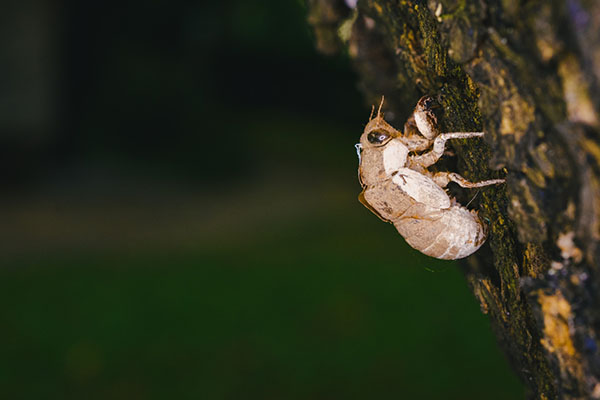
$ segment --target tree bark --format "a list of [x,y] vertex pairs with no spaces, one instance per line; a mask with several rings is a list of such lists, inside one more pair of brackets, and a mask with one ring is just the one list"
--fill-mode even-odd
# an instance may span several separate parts
[[457,170],[473,181],[505,176],[508,184],[482,190],[478,198],[479,216],[488,223],[488,244],[463,264],[465,275],[484,312],[488,314],[496,334],[513,367],[529,388],[531,399],[577,399],[600,398],[600,359],[598,351],[600,328],[600,116],[600,4],[591,0],[544,1],[484,0],[468,1],[360,0],[355,8],[350,0],[308,0],[309,21],[313,26],[318,49],[324,52],[347,51],[360,75],[360,86],[369,104],[377,104],[384,94],[386,119],[399,129],[419,97],[424,94],[437,95],[443,106],[442,131],[486,131],[486,148],[470,140],[452,144],[458,156]]

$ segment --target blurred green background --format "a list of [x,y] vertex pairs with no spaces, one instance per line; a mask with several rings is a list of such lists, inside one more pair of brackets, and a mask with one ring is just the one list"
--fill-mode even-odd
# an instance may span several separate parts
[[522,386],[510,370],[456,263],[434,260],[408,248],[391,225],[383,224],[358,203],[357,162],[354,145],[370,112],[357,89],[357,80],[346,57],[326,58],[315,51],[302,2],[273,0],[252,2],[125,1],[121,3],[29,0],[5,6],[1,25],[0,161],[4,183],[0,203],[0,337],[3,343],[0,365],[0,397],[8,399],[193,399],[335,399],[364,398],[449,399],[522,399]]

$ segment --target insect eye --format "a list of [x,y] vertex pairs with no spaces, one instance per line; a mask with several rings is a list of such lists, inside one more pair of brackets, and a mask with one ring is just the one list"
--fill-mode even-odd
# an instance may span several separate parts
[[425,108],[431,108],[433,105],[433,99],[431,97],[427,97],[423,103],[423,104]]
[[371,144],[377,145],[382,144],[390,138],[390,135],[384,132],[378,131],[373,131],[368,134],[367,139]]

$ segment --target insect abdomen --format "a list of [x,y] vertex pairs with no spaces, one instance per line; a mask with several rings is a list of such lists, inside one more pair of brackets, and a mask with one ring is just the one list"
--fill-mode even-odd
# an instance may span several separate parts
[[441,259],[458,259],[466,257],[475,252],[485,241],[485,231],[477,216],[460,206],[454,206],[448,209],[435,211],[429,215],[421,216],[417,218],[403,217],[393,221],[394,225],[410,246],[429,256]]

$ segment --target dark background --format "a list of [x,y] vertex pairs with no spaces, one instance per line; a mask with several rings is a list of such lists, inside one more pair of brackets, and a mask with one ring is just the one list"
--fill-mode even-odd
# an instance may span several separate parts
[[143,399],[176,398],[237,399],[291,399],[404,398],[506,399],[522,397],[521,385],[511,373],[478,306],[455,263],[434,260],[410,249],[390,225],[383,224],[358,203],[357,162],[354,146],[369,115],[347,57],[327,58],[316,53],[301,1],[214,2],[152,1],[97,2],[28,0],[4,6],[0,22],[0,164],[3,180],[0,202],[0,340],[0,394],[2,398]]

